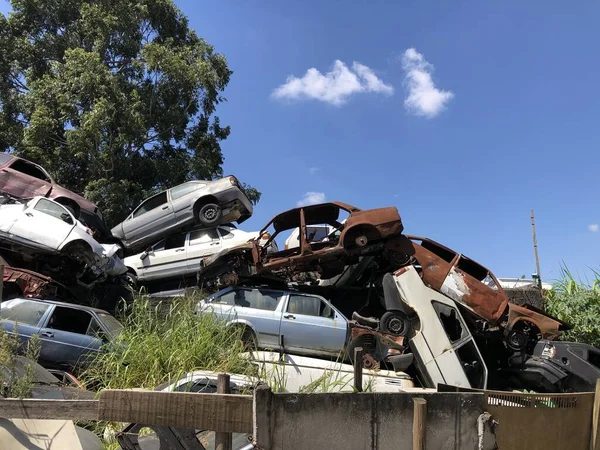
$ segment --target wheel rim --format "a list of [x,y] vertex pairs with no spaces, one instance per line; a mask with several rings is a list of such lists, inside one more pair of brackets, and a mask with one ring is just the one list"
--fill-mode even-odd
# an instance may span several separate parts
[[203,215],[205,219],[210,221],[215,219],[217,215],[217,209],[212,207],[207,209],[206,209],[203,214]]
[[360,247],[364,247],[367,243],[368,241],[366,236],[362,235],[356,237],[355,241],[356,245]]
[[397,317],[393,317],[388,321],[388,325],[387,327],[389,331],[395,334],[400,334],[404,331],[405,327],[404,322],[401,318]]

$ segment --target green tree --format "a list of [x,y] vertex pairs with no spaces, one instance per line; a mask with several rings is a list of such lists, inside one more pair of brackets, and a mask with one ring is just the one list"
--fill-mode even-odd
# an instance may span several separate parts
[[[101,207],[109,224],[118,222],[147,195],[193,178],[210,179],[223,175],[221,143],[230,134],[230,126],[223,126],[214,113],[232,73],[224,57],[189,28],[187,19],[170,0],[11,0],[13,12],[0,16],[0,151],[10,151],[39,163],[49,170],[60,184],[84,195]],[[249,196],[255,204],[260,198],[260,192],[245,184]]]

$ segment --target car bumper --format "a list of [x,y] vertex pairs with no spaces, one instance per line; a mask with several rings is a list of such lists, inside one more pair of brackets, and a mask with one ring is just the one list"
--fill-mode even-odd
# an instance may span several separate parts
[[239,213],[239,217],[236,221],[239,225],[252,216],[253,212],[253,205],[243,191],[236,187],[230,187],[232,188],[213,194],[223,206],[225,209],[230,208],[233,212],[234,210]]

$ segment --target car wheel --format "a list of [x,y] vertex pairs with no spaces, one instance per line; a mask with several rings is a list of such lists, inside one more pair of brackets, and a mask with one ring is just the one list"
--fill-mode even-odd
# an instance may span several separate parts
[[135,273],[129,271],[123,275],[126,282],[132,289],[137,290],[138,284],[138,279]]
[[387,311],[381,318],[380,323],[380,327],[382,331],[398,336],[406,336],[410,328],[410,322],[406,316],[400,311]]
[[354,240],[355,243],[357,247],[364,247],[366,246],[368,242],[368,237],[363,234],[359,234]]
[[203,205],[200,209],[198,213],[198,220],[205,225],[215,225],[220,218],[222,213],[221,209],[218,205],[213,203],[208,203],[210,204]]
[[253,351],[257,350],[257,340],[255,335],[251,328],[245,328],[241,338],[242,344],[245,351]]

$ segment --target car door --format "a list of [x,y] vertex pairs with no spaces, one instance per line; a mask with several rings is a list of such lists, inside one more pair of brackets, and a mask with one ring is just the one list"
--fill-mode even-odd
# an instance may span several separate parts
[[321,354],[336,355],[344,349],[347,336],[347,321],[341,314],[336,311],[321,297],[294,293],[290,293],[285,310],[282,317],[280,332],[283,337],[285,349],[310,354]]
[[1,303],[0,310],[0,326],[7,332],[13,335],[18,335],[22,351],[26,348],[27,344],[32,336],[39,333],[41,324],[42,324],[46,315],[48,315],[52,308],[52,304],[42,302],[28,299],[11,299]]
[[45,196],[49,193],[52,187],[52,180],[48,174],[39,166],[28,161],[16,158],[12,158],[12,162],[0,169],[0,189],[15,196],[23,198],[30,198],[38,195]]
[[10,233],[20,237],[57,250],[69,235],[75,226],[75,219],[67,209],[61,205],[45,198],[41,198],[36,202],[31,203],[23,212],[17,221],[15,221],[9,230]]
[[[431,303],[446,335],[451,344],[451,348],[433,356],[434,360],[428,363],[431,367],[434,363],[445,378],[452,378],[449,384],[465,385],[459,383],[463,377],[467,377],[469,387],[485,389],[487,385],[487,368],[470,332],[458,309],[448,304],[432,300]],[[458,360],[460,366],[456,365]]]
[[230,324],[239,323],[251,327],[256,334],[259,348],[279,348],[279,333],[282,310],[279,306],[284,295],[279,291],[274,290],[233,287],[226,290],[211,299],[210,303],[207,303],[208,308],[221,319]]
[[167,191],[158,194],[144,201],[123,223],[123,230],[126,240],[131,243],[135,243],[159,233],[174,222],[174,215],[172,206],[167,197]]
[[97,354],[102,344],[102,340],[93,334],[97,326],[95,317],[88,311],[69,306],[55,305],[54,309],[47,317],[40,330],[40,337],[42,344],[40,355],[40,359],[49,364],[56,367],[67,367],[72,368],[84,363],[86,359]]
[[186,269],[186,242],[188,233],[178,233],[169,236],[154,246],[143,261],[143,277],[148,280],[165,278],[178,276],[184,274]]
[[186,255],[186,269],[191,272],[196,272],[199,268],[200,261],[205,257],[218,252],[222,247],[221,240],[221,236],[216,228],[205,228],[207,229],[192,230],[190,234]]

